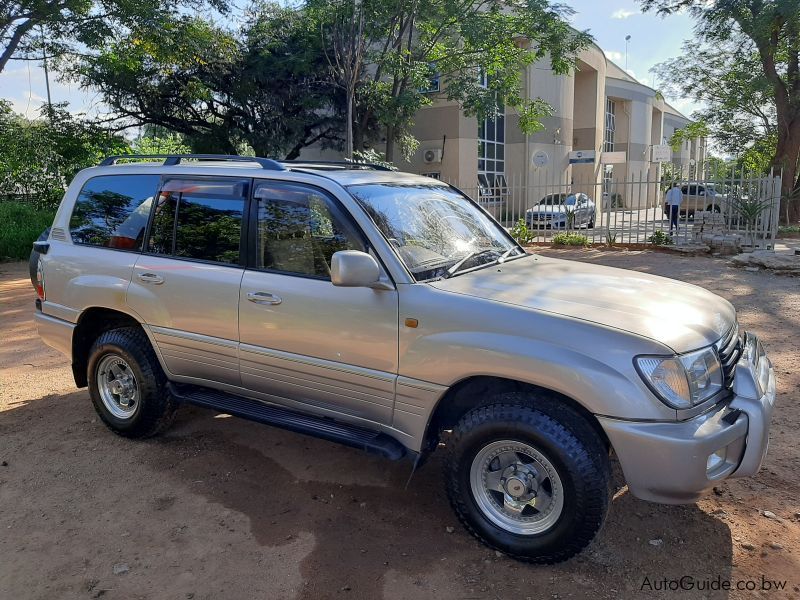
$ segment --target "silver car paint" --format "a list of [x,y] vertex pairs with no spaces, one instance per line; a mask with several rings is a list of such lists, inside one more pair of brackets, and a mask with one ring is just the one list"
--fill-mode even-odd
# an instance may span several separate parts
[[[394,386],[397,370],[397,339],[398,323],[397,292],[393,290],[376,291],[369,288],[335,287],[330,281],[284,274],[247,270],[243,279],[238,307],[240,328],[240,352],[242,383],[244,387],[288,399],[332,409],[378,423],[390,424],[394,400]],[[262,304],[249,301],[248,293],[268,293],[280,298],[280,304]]]
[[[236,385],[241,383],[238,355],[239,332],[237,307],[244,269],[231,266],[210,264],[141,254],[133,268],[133,274],[127,292],[127,304],[150,329],[167,371],[172,374],[213,380]],[[157,279],[155,283],[149,279],[151,275]]]
[[[645,274],[535,256],[524,257],[441,281],[417,283],[344,186],[382,182],[436,185],[429,179],[412,175],[370,171],[304,173],[266,171],[246,165],[129,165],[89,169],[76,175],[54,220],[54,232],[67,231],[74,200],[87,178],[112,172],[251,177],[298,181],[324,188],[338,199],[364,231],[395,289],[337,288],[327,281],[165,259],[178,264],[174,270],[150,255],[76,245],[50,234],[51,251],[42,256],[47,297],[36,320],[44,341],[69,354],[74,325],[88,307],[105,307],[125,312],[141,322],[172,380],[197,383],[380,429],[416,451],[421,449],[430,416],[451,386],[473,375],[490,375],[532,383],[560,392],[596,415],[615,448],[632,492],[648,499],[670,502],[687,501],[714,483],[704,473],[707,449],[730,443],[745,450],[737,475],[754,473],[763,458],[775,386],[774,376],[763,399],[739,390],[728,406],[704,407],[690,413],[677,413],[654,397],[634,369],[632,358],[638,354],[671,354],[715,343],[736,320],[732,305],[701,288]],[[744,406],[747,423],[723,426],[715,411],[729,411],[731,406]],[[265,307],[245,300],[249,291],[265,291],[279,296],[282,303]],[[158,270],[166,280],[160,288],[133,275]],[[650,485],[658,456],[659,486]],[[752,369],[740,363],[743,381]],[[417,319],[417,327],[405,326],[405,319]],[[654,437],[644,429],[651,426],[659,431]]]

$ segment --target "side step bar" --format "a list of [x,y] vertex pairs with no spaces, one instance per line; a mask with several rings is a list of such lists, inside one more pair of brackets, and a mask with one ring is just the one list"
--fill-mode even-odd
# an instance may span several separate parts
[[169,382],[168,387],[171,394],[178,401],[214,410],[242,418],[339,443],[393,460],[398,460],[406,454],[406,448],[393,438],[383,433],[335,421],[331,419],[301,413],[281,407],[207,388],[197,386],[177,384]]

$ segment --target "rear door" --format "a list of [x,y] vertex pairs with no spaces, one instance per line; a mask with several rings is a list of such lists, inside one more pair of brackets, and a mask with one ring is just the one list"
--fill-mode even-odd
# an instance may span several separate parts
[[304,184],[255,180],[250,217],[253,260],[242,281],[239,309],[242,386],[269,396],[275,402],[349,420],[366,420],[379,423],[391,423],[398,356],[398,302],[396,290],[336,287],[330,281],[331,256],[338,250],[369,250],[359,229],[335,198],[319,188]]
[[175,176],[163,180],[152,215],[145,252],[137,259],[127,297],[128,304],[148,325],[168,369],[173,375],[207,383],[240,384],[238,357],[238,308],[239,290],[244,270],[243,238],[245,206],[250,184],[249,179]]

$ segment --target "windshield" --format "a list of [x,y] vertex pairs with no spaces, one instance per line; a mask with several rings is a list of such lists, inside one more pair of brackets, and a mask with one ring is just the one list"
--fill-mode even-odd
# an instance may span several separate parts
[[544,197],[540,200],[539,205],[551,206],[562,205],[560,204],[569,205],[575,205],[576,199],[574,195],[567,196],[566,194],[553,194]]
[[398,254],[417,281],[441,277],[448,277],[473,268],[526,255],[498,224],[493,221],[479,208],[459,193],[445,186],[416,184],[383,184],[354,185],[348,188]]

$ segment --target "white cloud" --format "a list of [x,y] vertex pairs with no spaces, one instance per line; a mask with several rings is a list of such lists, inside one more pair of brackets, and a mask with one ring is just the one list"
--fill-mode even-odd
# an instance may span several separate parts
[[604,50],[605,56],[609,59],[616,62],[620,62],[624,59],[624,55],[622,52],[616,51]]
[[618,9],[611,14],[611,19],[624,20],[639,13],[639,10]]

